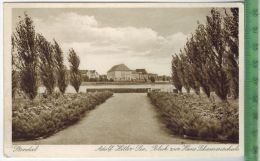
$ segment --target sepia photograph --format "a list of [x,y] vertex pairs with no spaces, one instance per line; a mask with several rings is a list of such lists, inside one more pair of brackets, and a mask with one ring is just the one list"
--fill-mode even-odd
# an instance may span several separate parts
[[131,145],[161,145],[152,147],[159,150],[165,145],[231,145],[230,147],[241,144],[241,115],[242,101],[241,86],[243,82],[243,60],[241,33],[243,7],[239,5],[206,5],[182,6],[151,4],[95,4],[89,3],[75,7],[71,4],[55,7],[55,4],[29,6],[23,5],[10,8],[8,33],[6,37],[9,53],[5,53],[4,57],[10,57],[5,75],[10,75],[10,101],[5,109],[10,110],[10,117],[5,123],[10,131],[11,144],[14,151],[24,151],[20,145],[32,145],[30,151],[36,150],[43,145],[94,145],[99,147],[95,151],[107,151],[107,147],[100,145],[127,145],[123,149],[132,149]]

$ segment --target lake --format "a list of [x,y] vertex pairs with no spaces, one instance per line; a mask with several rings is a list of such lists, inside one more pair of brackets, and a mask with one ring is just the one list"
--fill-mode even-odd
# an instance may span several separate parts
[[[168,92],[172,92],[174,88],[175,87],[171,84],[130,84],[128,85],[86,85],[80,86],[79,92],[86,92],[86,89],[101,88],[143,88],[160,89],[161,91]],[[76,93],[75,89],[70,85],[69,85],[66,90],[66,93]],[[43,93],[45,91],[45,87],[39,87],[39,93]],[[57,88],[54,90],[58,90]]]

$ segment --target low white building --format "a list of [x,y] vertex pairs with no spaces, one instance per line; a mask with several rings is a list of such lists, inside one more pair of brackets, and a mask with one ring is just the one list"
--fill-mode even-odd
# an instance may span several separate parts
[[98,79],[99,78],[99,74],[95,71],[97,70],[83,70],[79,71],[81,72],[83,79],[87,80],[92,79]]
[[99,74],[95,71],[97,70],[87,70],[87,74],[88,78],[96,79],[99,78]]

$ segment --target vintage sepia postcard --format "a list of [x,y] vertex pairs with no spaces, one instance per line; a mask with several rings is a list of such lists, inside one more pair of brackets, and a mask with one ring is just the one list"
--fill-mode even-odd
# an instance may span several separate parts
[[244,3],[4,3],[4,152],[7,157],[192,157],[205,156],[210,157],[243,156],[244,152],[244,17]]

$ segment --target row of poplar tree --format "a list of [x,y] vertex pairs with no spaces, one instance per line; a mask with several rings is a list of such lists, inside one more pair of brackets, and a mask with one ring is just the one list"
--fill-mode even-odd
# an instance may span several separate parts
[[206,17],[206,24],[199,24],[196,30],[187,41],[183,49],[182,49],[172,57],[172,79],[174,85],[179,92],[182,92],[183,86],[189,94],[192,88],[196,94],[200,94],[200,88],[210,99],[211,92],[214,92],[221,100],[226,101],[228,96],[232,96],[236,100],[239,94],[239,39],[238,35],[239,29],[239,12],[238,8],[224,9],[215,9],[211,9],[210,15]]
[[[67,69],[64,63],[64,58],[63,53],[58,43],[53,39],[53,44],[47,40],[42,34],[36,33],[32,18],[25,13],[23,18],[20,17],[20,19],[12,35],[12,77],[12,93],[13,99],[18,88],[24,93],[31,99],[33,99],[36,97],[40,83],[45,86],[47,94],[52,94],[54,90],[55,86],[57,86],[62,94],[64,94],[68,85],[68,81],[75,89],[77,93],[79,91],[79,87],[81,83],[81,75],[79,69],[80,60],[73,48],[69,50],[68,60],[70,64],[70,71],[67,75]],[[68,74],[69,76],[69,82],[68,79]]]

